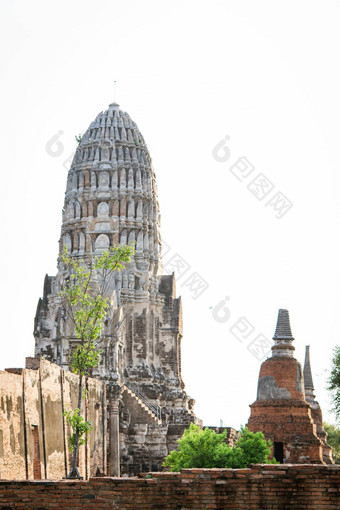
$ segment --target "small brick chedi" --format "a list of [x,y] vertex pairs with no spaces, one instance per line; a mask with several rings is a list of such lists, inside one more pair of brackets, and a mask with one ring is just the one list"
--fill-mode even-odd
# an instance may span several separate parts
[[322,413],[319,405],[315,400],[308,345],[306,352],[304,374],[301,365],[294,357],[293,337],[291,330],[288,310],[280,309],[278,313],[278,317],[271,357],[262,363],[258,382],[257,399],[251,406],[251,414],[247,426],[252,431],[263,431],[265,437],[273,442],[274,449],[273,454],[278,461],[292,463],[332,463],[331,449],[326,440],[327,435],[322,425]]
[[[135,242],[136,254],[126,269],[115,273],[108,293],[112,304],[100,342],[101,353],[100,365],[91,375],[106,382],[109,408],[109,474],[118,476],[120,467],[122,473],[134,474],[141,471],[160,470],[163,458],[177,445],[176,441],[191,422],[196,421],[193,409],[194,402],[185,392],[181,372],[182,312],[181,299],[176,297],[175,280],[174,275],[164,275],[162,269],[160,225],[160,216],[155,175],[147,146],[137,124],[114,102],[92,122],[79,143],[68,174],[60,241],[60,254],[66,246],[73,257],[88,261],[116,243],[125,244]],[[61,306],[60,291],[67,275],[59,256],[57,276],[45,276],[43,299],[39,300],[35,320],[35,356],[42,356],[68,370],[70,352],[78,344],[72,322]]]

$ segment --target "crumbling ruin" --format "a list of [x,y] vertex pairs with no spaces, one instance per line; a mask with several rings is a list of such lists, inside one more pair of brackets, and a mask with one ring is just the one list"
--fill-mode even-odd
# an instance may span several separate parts
[[[105,329],[100,339],[101,363],[91,375],[107,383],[110,440],[109,455],[110,474],[129,473],[161,469],[161,463],[170,450],[176,447],[176,442],[190,422],[197,421],[193,411],[194,402],[185,392],[181,372],[182,312],[181,299],[176,297],[175,276],[162,274],[160,217],[155,174],[144,138],[130,116],[113,103],[92,122],[79,143],[68,175],[60,240],[60,257],[65,245],[72,257],[88,261],[116,243],[127,244],[135,242],[136,252],[131,263],[124,271],[115,273],[109,293],[112,303]],[[59,256],[58,274],[45,277],[43,298],[39,300],[35,321],[35,356],[42,356],[68,370],[70,352],[78,342],[70,319],[62,307],[59,296],[66,274]]]

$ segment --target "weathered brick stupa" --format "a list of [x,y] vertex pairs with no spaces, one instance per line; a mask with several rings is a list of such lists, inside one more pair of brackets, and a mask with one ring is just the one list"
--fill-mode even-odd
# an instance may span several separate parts
[[311,412],[312,418],[316,426],[317,435],[320,439],[322,443],[322,447],[323,461],[328,464],[333,463],[332,455],[332,451],[331,447],[327,444],[327,434],[323,426],[322,412],[321,408],[319,404],[315,399],[314,390],[314,386],[311,367],[310,358],[310,346],[306,346],[305,358],[304,367],[304,378],[305,398],[307,402],[311,407]]
[[155,175],[147,146],[137,126],[126,112],[121,111],[118,104],[113,103],[92,122],[79,143],[68,175],[61,232],[57,276],[45,276],[43,299],[39,300],[35,321],[35,356],[42,356],[68,370],[71,351],[78,343],[72,322],[61,305],[59,294],[67,275],[59,256],[66,245],[71,256],[88,261],[117,242],[124,244],[135,242],[136,252],[131,263],[124,271],[115,273],[109,292],[111,307],[100,342],[102,352],[100,364],[91,376],[106,380],[109,398],[110,418],[109,428],[110,432],[109,463],[111,475],[118,475],[120,464],[122,473],[136,473],[140,471],[159,470],[163,459],[177,445],[176,441],[191,422],[196,420],[193,410],[194,401],[185,393],[181,372],[182,311],[180,298],[176,298],[175,277],[162,274],[160,216]]
[[317,426],[313,421],[311,405],[306,401],[305,395],[304,380],[301,364],[293,356],[295,348],[292,344],[294,339],[291,330],[288,310],[279,309],[276,330],[273,339],[275,343],[272,348],[272,357],[262,363],[258,382],[257,399],[251,406],[251,414],[247,426],[252,431],[262,431],[266,438],[273,442],[274,449],[273,453],[276,459],[281,462],[298,463],[323,463],[323,459],[331,462],[330,457],[327,453],[323,454],[324,443],[318,434]]

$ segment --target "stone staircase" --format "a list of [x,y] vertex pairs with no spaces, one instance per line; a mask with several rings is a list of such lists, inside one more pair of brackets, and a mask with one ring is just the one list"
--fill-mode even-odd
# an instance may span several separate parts
[[125,396],[135,403],[134,407],[138,406],[138,415],[141,411],[144,416],[146,416],[152,422],[161,425],[162,423],[161,414],[161,410],[160,406],[154,405],[139,388],[138,385],[129,382],[125,382],[123,386],[123,392],[125,392]]

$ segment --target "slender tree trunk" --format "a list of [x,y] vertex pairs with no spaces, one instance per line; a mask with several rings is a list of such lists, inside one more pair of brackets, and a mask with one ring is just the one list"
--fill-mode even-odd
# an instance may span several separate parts
[[[75,436],[75,447],[73,451],[73,456],[72,467],[70,472],[67,476],[66,478],[76,478],[81,479],[84,477],[81,477],[78,469],[77,465],[79,446],[79,436],[78,431],[76,431]],[[80,373],[79,378],[78,399],[78,403],[79,415],[81,414],[82,394],[83,377]]]

